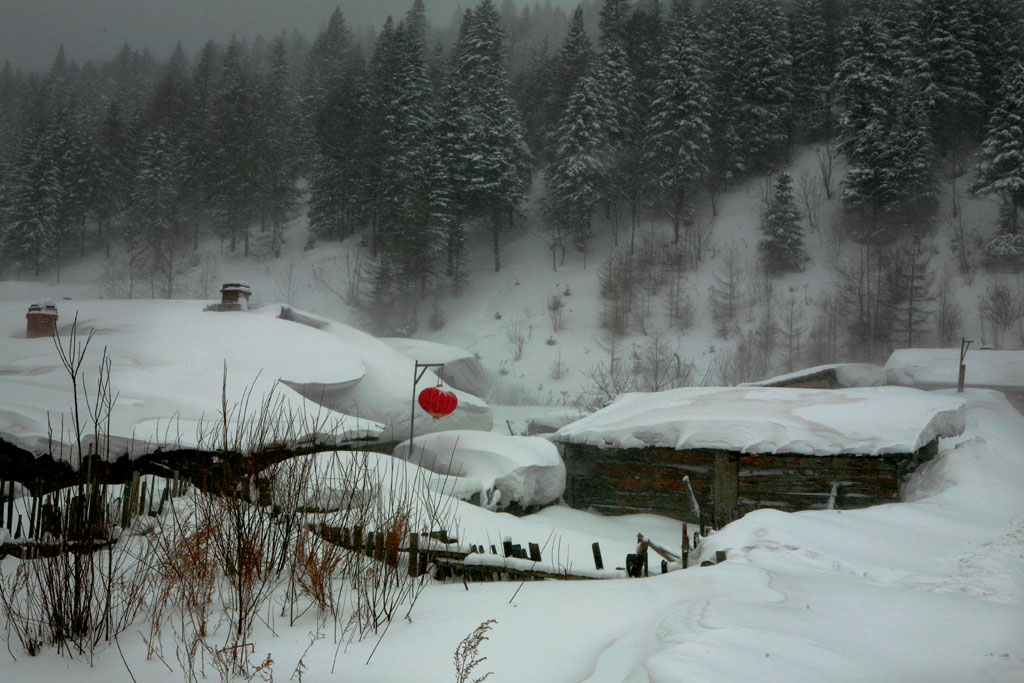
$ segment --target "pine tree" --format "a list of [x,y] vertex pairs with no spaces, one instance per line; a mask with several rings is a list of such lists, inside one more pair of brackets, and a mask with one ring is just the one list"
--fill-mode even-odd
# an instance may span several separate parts
[[592,44],[585,30],[582,5],[577,5],[570,21],[568,31],[554,62],[546,106],[546,116],[543,125],[547,130],[545,151],[549,151],[558,146],[557,131],[560,126],[570,95],[576,91],[580,79],[587,74],[594,59]]
[[940,152],[951,151],[969,141],[979,133],[983,102],[978,90],[981,75],[979,65],[971,48],[973,36],[968,7],[970,3],[965,0],[918,0],[912,10],[913,26],[909,33],[906,51],[908,56],[907,75],[915,88],[921,91],[928,116],[933,139]]
[[271,249],[279,256],[285,222],[296,212],[298,201],[296,184],[299,168],[298,152],[299,131],[296,125],[297,111],[293,104],[295,99],[291,86],[286,46],[283,37],[279,37],[271,44],[268,67],[262,79],[257,108],[257,132],[260,141],[257,152],[259,162],[258,175],[261,229],[266,229],[268,222],[272,232]]
[[796,135],[814,139],[827,134],[831,126],[830,95],[829,90],[833,73],[830,62],[830,52],[827,48],[828,33],[826,29],[824,0],[799,0],[794,7],[790,18],[789,37],[789,49],[792,56],[793,110],[793,130]]
[[692,12],[682,3],[677,1],[669,27],[667,42],[658,60],[660,77],[647,126],[646,163],[651,177],[672,220],[675,244],[679,242],[680,230],[696,184],[706,176],[711,130],[709,123],[711,117],[709,86],[700,51],[695,39]]
[[553,210],[553,214],[567,233],[573,235],[576,245],[582,249],[591,232],[591,216],[594,208],[602,198],[605,180],[611,161],[609,149],[608,131],[611,127],[602,98],[604,94],[598,81],[592,77],[584,77],[572,94],[558,131],[559,144],[555,151],[554,159],[547,177],[548,194]]
[[759,244],[762,263],[768,272],[774,275],[789,272],[802,270],[807,259],[800,220],[800,213],[793,196],[792,180],[788,173],[778,173],[770,202],[760,227],[763,236]]
[[376,175],[369,151],[376,140],[372,133],[374,120],[366,65],[360,50],[355,47],[347,54],[341,77],[314,121],[314,152],[310,162],[309,224],[313,234],[342,240],[370,220],[373,213],[373,203],[370,196],[372,183]]
[[449,167],[460,210],[468,215],[488,218],[492,232],[495,271],[500,271],[500,234],[512,220],[529,182],[531,157],[525,142],[521,116],[509,94],[508,78],[503,61],[503,37],[497,12],[491,0],[484,0],[474,10],[467,12],[453,54],[453,65],[450,76],[453,89],[446,98],[445,146],[451,163]]
[[1024,64],[1018,64],[1007,73],[1000,100],[990,119],[986,136],[979,151],[974,190],[983,195],[999,195],[1003,204],[1005,217],[1003,231],[1015,236],[1019,223],[1019,207],[1024,205],[1024,117]]
[[228,240],[230,251],[235,252],[239,238],[243,240],[245,256],[249,255],[249,229],[253,221],[259,195],[257,133],[258,101],[254,79],[244,64],[241,45],[232,40],[225,54],[218,95],[214,99],[210,138],[212,145],[212,186],[211,203],[215,230],[221,238]]

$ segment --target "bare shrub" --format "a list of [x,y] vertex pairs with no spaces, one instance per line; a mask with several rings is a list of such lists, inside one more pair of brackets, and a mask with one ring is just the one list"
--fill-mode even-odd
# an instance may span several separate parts
[[354,246],[346,249],[340,256],[326,257],[313,266],[312,274],[314,287],[323,292],[330,293],[347,305],[357,308],[362,308],[366,296],[365,287],[371,267],[371,259],[364,249]]
[[550,296],[547,304],[547,308],[552,324],[553,332],[557,333],[564,329],[564,313],[565,305],[561,296],[557,294]]
[[693,363],[681,359],[678,349],[666,342],[664,332],[656,331],[651,336],[647,344],[634,350],[632,371],[635,379],[636,390],[653,392],[692,385],[695,371]]
[[512,318],[506,326],[505,330],[510,350],[515,361],[521,360],[526,337],[523,320],[517,316]]
[[489,639],[486,635],[497,621],[492,618],[481,623],[476,629],[463,639],[457,647],[453,655],[456,673],[455,683],[481,683],[494,673],[490,671],[482,676],[473,678],[474,669],[488,658],[480,656],[479,649],[483,642]]

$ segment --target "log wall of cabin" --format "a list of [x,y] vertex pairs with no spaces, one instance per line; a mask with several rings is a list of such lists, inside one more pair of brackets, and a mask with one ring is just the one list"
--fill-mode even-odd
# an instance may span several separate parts
[[759,455],[709,449],[677,450],[665,448],[608,449],[576,444],[564,444],[563,453],[567,471],[566,500],[573,507],[593,510],[606,514],[655,513],[687,521],[698,521],[683,477],[688,476],[694,495],[707,520],[719,526],[754,509],[769,508],[790,511],[827,508],[835,485],[837,509],[851,509],[898,501],[900,488],[910,472],[937,454],[937,440],[914,453],[873,456],[840,455],[816,456],[791,454]]

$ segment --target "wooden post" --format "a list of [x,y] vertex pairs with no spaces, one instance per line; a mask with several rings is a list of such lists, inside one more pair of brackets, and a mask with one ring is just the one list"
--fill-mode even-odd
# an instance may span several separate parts
[[497,547],[493,544],[491,544],[490,547],[491,554],[496,555],[498,554],[496,548]]
[[682,546],[681,544],[682,553],[685,555],[689,549],[689,541],[687,525],[685,522],[682,525]]
[[37,529],[35,521],[38,513],[39,501],[39,497],[34,497],[30,511],[29,519],[28,538],[35,540]]
[[146,504],[147,482],[143,481],[141,485],[141,491],[136,509],[140,515],[145,513],[144,509]]
[[357,552],[361,550],[362,546],[362,533],[363,529],[360,525],[356,525],[353,529],[352,534],[352,540],[351,549],[356,550]]
[[12,480],[8,482],[8,502],[7,500],[8,508],[8,529],[10,530],[13,524],[14,504],[14,481]]
[[540,548],[538,544],[530,541],[529,546],[529,555],[531,560],[537,562],[541,562],[541,553]]
[[513,557],[513,547],[510,536],[503,541],[503,549],[504,557]]
[[515,543],[512,547],[512,554],[514,558],[520,558],[524,557],[521,545]]
[[171,490],[170,486],[165,486],[162,491],[157,512],[157,516],[162,515],[163,509],[166,502],[169,499]]
[[603,561],[601,552],[598,541],[592,544],[592,549],[595,566],[596,570],[603,570]]
[[351,548],[351,543],[350,532],[348,528],[342,527],[340,531],[340,540],[342,548]]
[[366,532],[366,540],[364,552],[365,555],[372,558],[375,546],[374,540],[375,532]]
[[412,533],[409,538],[409,547],[408,570],[409,576],[414,578],[419,575],[418,534]]
[[664,574],[668,573],[668,564],[667,560],[663,559],[661,561],[661,573]]
[[717,550],[715,556],[715,564],[720,563],[725,561],[727,555],[726,551],[722,550]]
[[378,531],[374,536],[374,548],[373,557],[375,560],[382,561],[384,560],[384,548],[385,534]]
[[681,561],[683,570],[688,568],[688,560],[689,550],[684,550],[682,554]]

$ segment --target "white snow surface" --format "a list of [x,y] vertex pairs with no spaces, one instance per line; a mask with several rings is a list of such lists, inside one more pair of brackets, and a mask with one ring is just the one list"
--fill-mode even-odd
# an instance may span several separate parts
[[367,371],[357,382],[332,386],[311,384],[304,387],[294,386],[308,398],[342,413],[364,417],[385,424],[381,440],[400,441],[409,437],[411,403],[415,412],[415,435],[451,429],[490,430],[493,425],[492,411],[483,399],[445,384],[434,372],[426,370],[416,387],[417,394],[428,387],[439,384],[455,394],[458,402],[457,410],[440,420],[435,420],[416,403],[412,403],[415,361],[376,338],[351,326],[284,305],[267,305],[256,310],[257,315],[285,319],[295,328],[305,328],[342,343],[348,356],[358,360]]
[[[365,374],[365,366],[344,343],[305,327],[272,318],[237,312],[207,312],[200,301],[90,301],[61,301],[59,331],[66,347],[70,327],[77,314],[79,343],[94,331],[79,377],[81,413],[85,415],[85,391],[94,401],[99,362],[105,348],[111,359],[110,381],[117,398],[110,426],[114,458],[128,452],[136,457],[163,446],[195,447],[221,420],[222,386],[226,388],[231,435],[250,430],[267,398],[282,415],[270,428],[282,438],[305,440],[314,436],[323,445],[379,435],[383,427],[375,422],[327,410],[277,382],[282,379],[298,385],[313,381],[339,383],[356,381]],[[71,444],[72,388],[51,338],[26,338],[23,324],[27,302],[0,302],[0,437],[36,454],[47,453],[50,425],[56,442]],[[86,443],[92,442],[92,424],[85,424]],[[61,453],[67,458],[72,454],[64,447]]]
[[[960,349],[922,349],[914,348],[893,351],[885,366],[889,384],[916,385],[935,385],[956,386],[958,381]],[[970,349],[965,358],[966,371],[965,386],[1000,387],[1024,387],[1024,350],[1010,350]]]
[[954,397],[902,387],[881,387],[828,390],[782,388],[704,387],[622,395],[607,407],[560,429],[551,439],[555,441],[610,447],[637,448],[652,446],[675,448],[712,448],[751,453],[788,453],[823,456],[842,454],[870,455],[914,452],[937,437],[953,437],[964,431],[964,402]]
[[738,386],[746,387],[767,386],[783,382],[795,380],[832,369],[835,371],[838,382],[846,388],[884,386],[888,382],[885,369],[877,365],[865,363],[836,363],[816,366],[780,375],[757,382],[742,383]]
[[558,499],[564,491],[566,477],[565,466],[554,444],[540,437],[516,436],[465,430],[451,430],[414,438],[411,450],[409,441],[398,444],[393,455],[451,480],[446,484],[457,498],[467,500],[478,493],[480,503],[490,509],[506,507],[513,502],[523,507],[546,504]]

